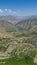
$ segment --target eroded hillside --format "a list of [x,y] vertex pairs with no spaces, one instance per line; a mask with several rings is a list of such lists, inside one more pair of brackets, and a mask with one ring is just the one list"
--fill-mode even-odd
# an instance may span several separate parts
[[[0,20],[0,61],[1,59],[15,58],[15,59],[23,59],[23,58],[26,58],[29,57],[33,59],[33,62],[35,62],[36,63],[37,61],[35,62],[35,58],[37,58],[36,56],[37,56],[37,19],[28,19],[28,20],[24,20],[24,21],[22,21],[16,24],[15,25],[9,22],[10,21]],[[36,59],[37,60],[37,59]]]

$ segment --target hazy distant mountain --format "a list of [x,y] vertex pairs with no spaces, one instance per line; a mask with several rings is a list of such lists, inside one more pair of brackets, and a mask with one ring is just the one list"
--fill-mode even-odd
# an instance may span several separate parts
[[0,16],[0,20],[7,20],[7,21],[12,23],[15,24],[21,20],[22,20],[22,17],[14,16],[9,15],[7,16]]
[[26,16],[23,17],[19,16],[21,17],[14,16],[16,17],[12,16],[8,15],[10,16],[0,16],[0,27],[9,28],[12,30],[13,29],[14,29],[21,32],[23,31],[24,32],[28,31],[32,32],[34,32],[32,31],[37,32],[37,16],[33,16],[29,17],[30,16],[24,17]]
[[28,31],[33,32],[33,31],[37,32],[37,17],[33,16],[31,17],[30,17],[26,19],[19,21],[16,25],[19,29],[21,31]]

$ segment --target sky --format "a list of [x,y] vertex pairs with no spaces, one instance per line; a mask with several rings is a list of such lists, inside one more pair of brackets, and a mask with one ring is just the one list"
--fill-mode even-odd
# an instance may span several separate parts
[[26,16],[37,15],[37,0],[0,0],[0,15],[8,15],[21,16]]

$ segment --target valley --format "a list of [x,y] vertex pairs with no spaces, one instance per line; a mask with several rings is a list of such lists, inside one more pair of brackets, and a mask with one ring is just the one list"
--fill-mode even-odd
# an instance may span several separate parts
[[[16,24],[11,23],[14,22],[12,21],[12,18],[9,17],[9,18],[7,17],[4,19],[4,17],[3,18],[1,17],[1,19],[0,19],[0,65],[37,65],[37,18],[33,18],[33,17],[19,21]],[[7,20],[5,19],[8,18]],[[12,21],[12,22],[9,21]],[[35,60],[36,60],[36,61]]]

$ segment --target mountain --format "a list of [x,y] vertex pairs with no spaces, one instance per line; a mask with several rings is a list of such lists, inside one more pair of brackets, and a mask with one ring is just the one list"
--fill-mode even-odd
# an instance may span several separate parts
[[30,18],[23,20],[17,23],[16,25],[20,31],[27,31],[32,32],[34,32],[32,31],[37,32],[37,17],[30,17]]
[[[2,16],[0,17],[0,63],[2,62],[3,63],[5,62],[5,63],[12,63],[12,61],[17,60],[18,61],[19,60],[20,61],[21,60],[22,61],[23,60],[24,61],[24,60],[28,62],[29,61],[29,62],[37,63],[37,16],[35,17],[35,16],[27,17],[27,18],[25,17],[25,19],[21,17],[13,17],[13,16]],[[16,24],[15,21],[16,21]],[[17,20],[17,21],[16,20]],[[13,22],[14,22],[14,23]],[[2,61],[1,61],[2,60]],[[36,61],[35,61],[36,60]]]
[[5,20],[10,22],[14,24],[15,24],[21,20],[22,20],[22,19],[21,15],[20,17],[16,16],[7,15],[9,16],[0,16],[0,20]]

